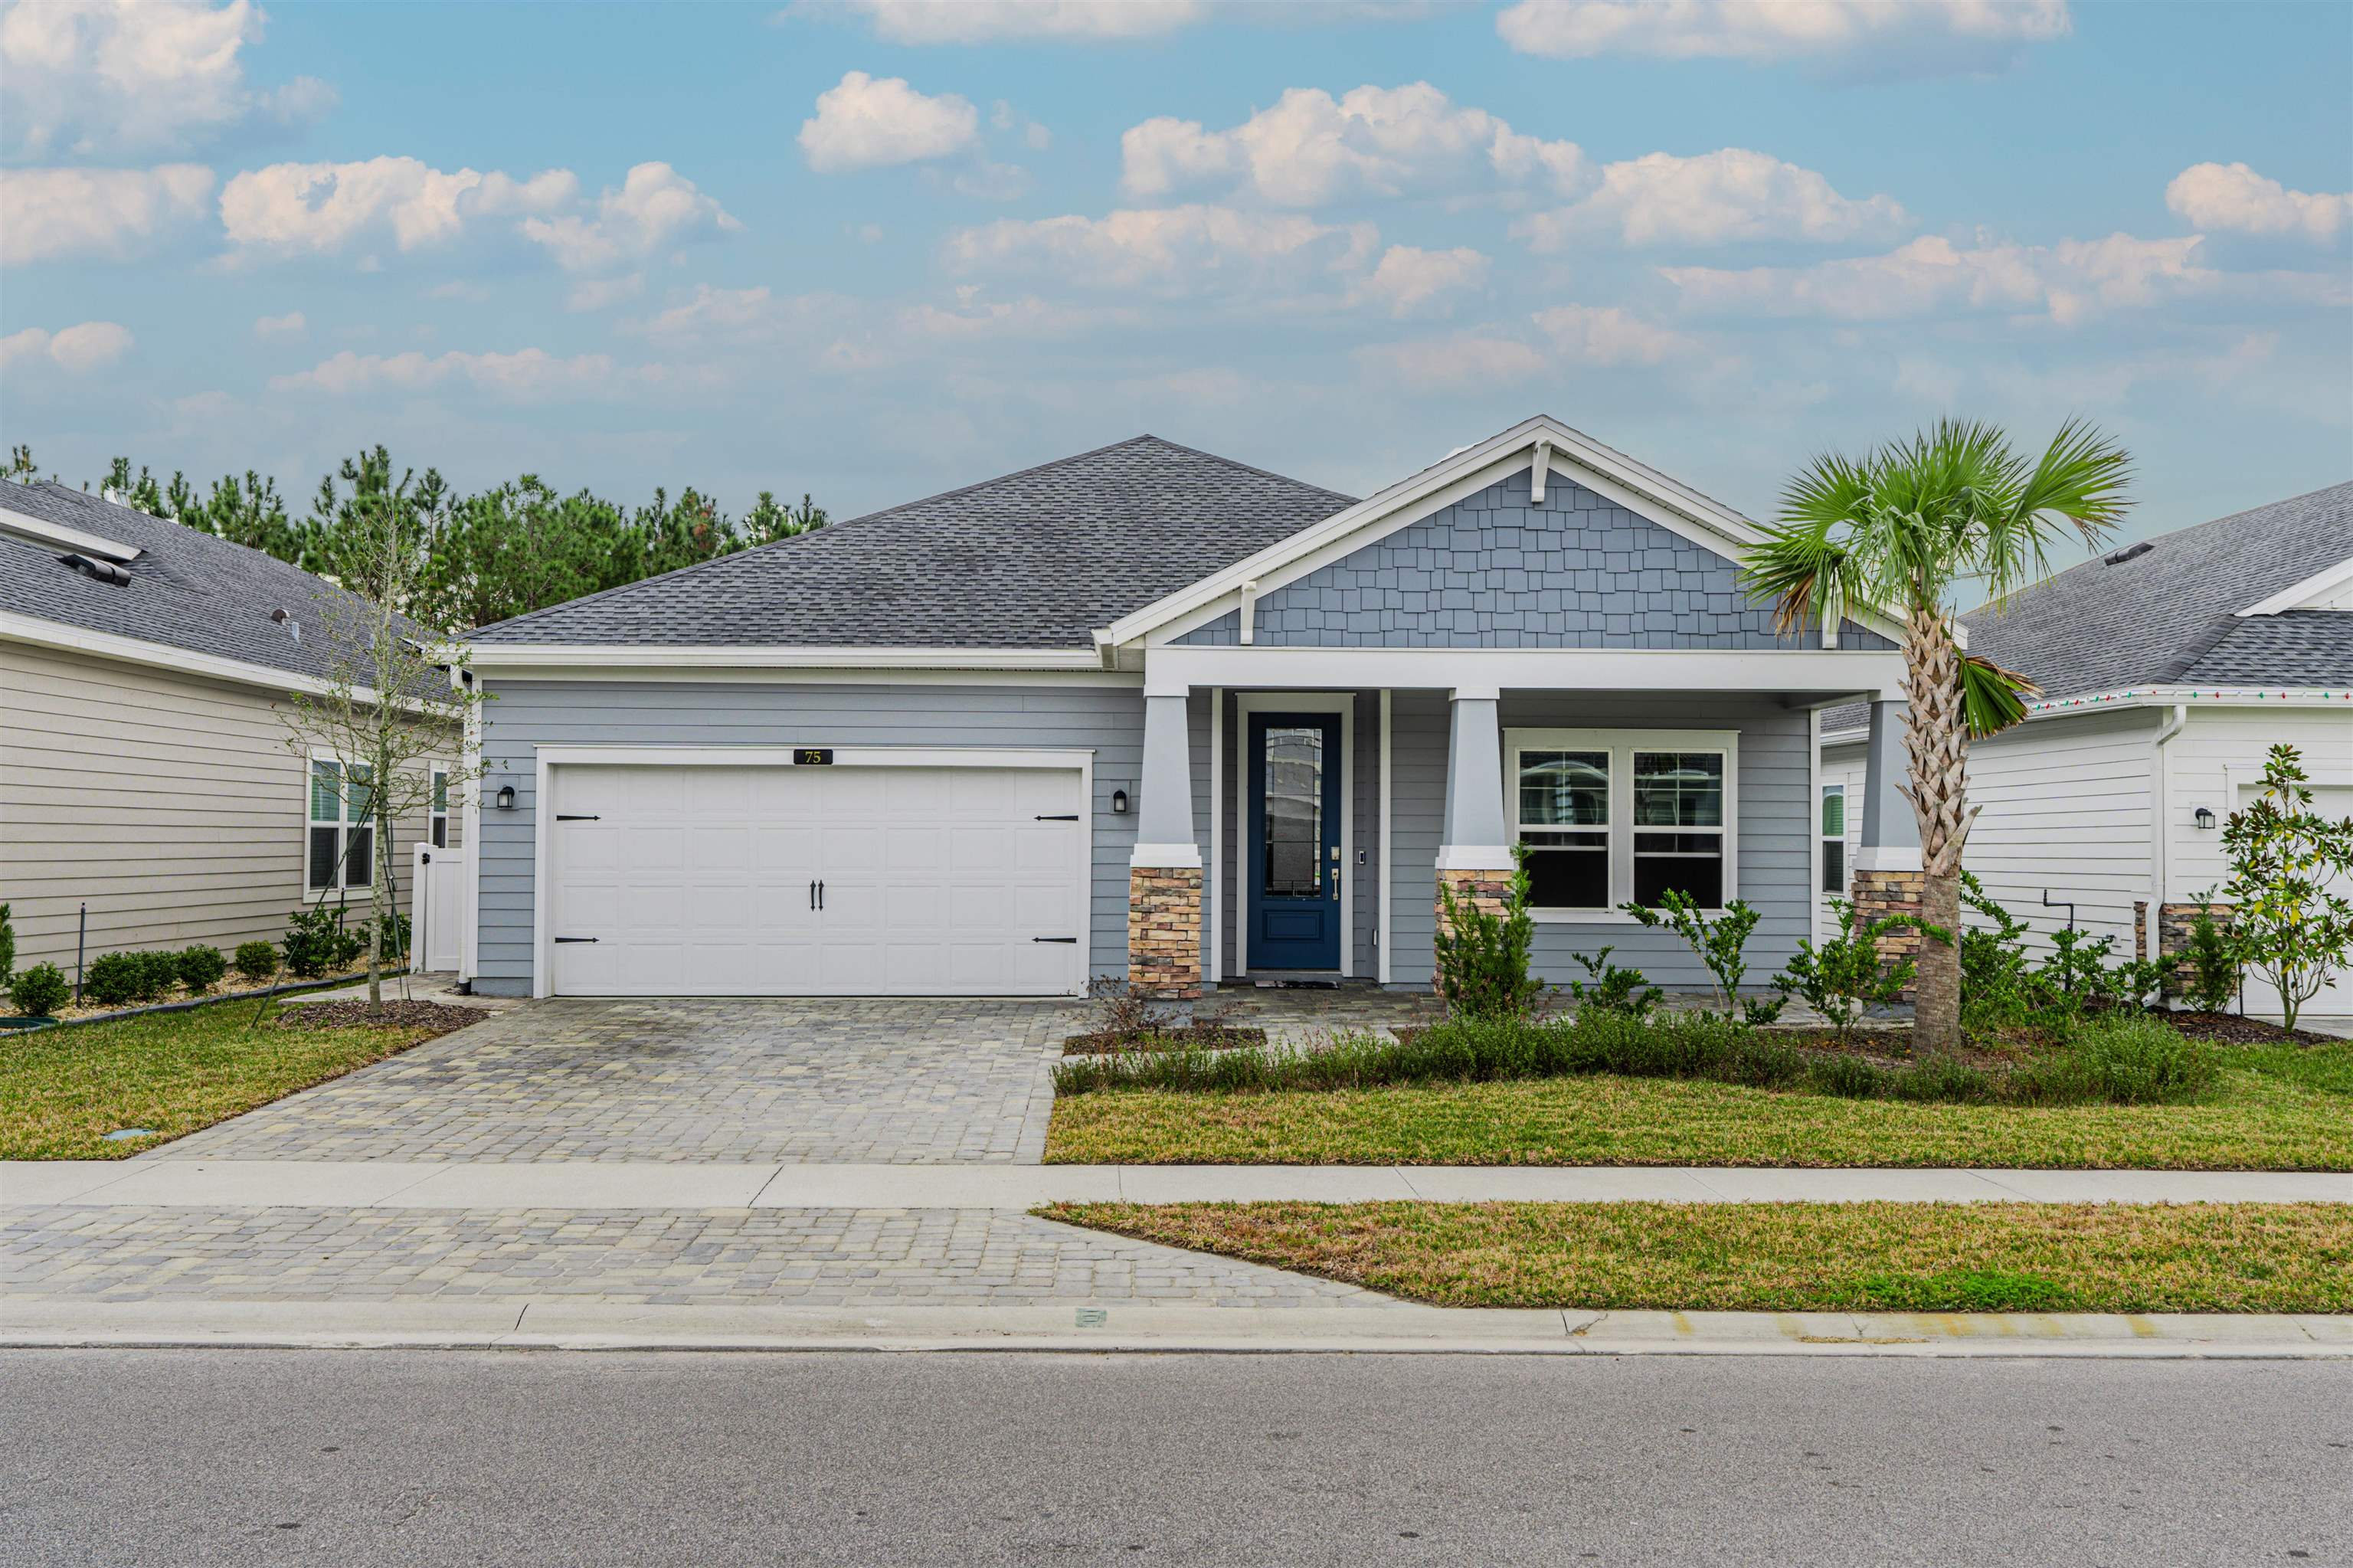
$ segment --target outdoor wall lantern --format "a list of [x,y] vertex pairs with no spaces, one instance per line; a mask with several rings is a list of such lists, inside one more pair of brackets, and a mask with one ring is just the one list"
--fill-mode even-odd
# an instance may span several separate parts
[[1112,809],[1114,814],[1124,815],[1128,813],[1130,805],[1128,793],[1124,789],[1114,789],[1112,799]]
[[497,809],[503,810],[515,809],[516,792],[512,785],[503,785],[498,789],[495,799]]
[[2200,806],[2194,812],[2195,826],[2200,831],[2211,831],[2215,828],[2217,821],[2215,813],[2209,807]]

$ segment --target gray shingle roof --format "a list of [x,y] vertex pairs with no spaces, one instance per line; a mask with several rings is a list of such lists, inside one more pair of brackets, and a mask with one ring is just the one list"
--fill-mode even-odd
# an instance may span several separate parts
[[[59,562],[65,550],[0,535],[0,609],[75,627],[324,679],[332,674],[327,607],[359,602],[338,587],[263,553],[58,483],[0,484],[0,508],[73,529],[144,552],[129,565],[127,587],[99,582]],[[300,642],[269,616],[280,608],[303,627]]]
[[1353,498],[1151,437],[1146,435],[494,624],[472,634],[484,643],[1084,648],[1093,630],[1353,504]]
[[[1984,607],[1963,618],[1970,631],[1970,651],[2031,677],[2051,696],[2179,682],[2241,623],[2234,613],[2353,556],[2353,481],[2159,536],[2146,550],[2112,567],[2097,557],[2015,596],[2002,608]],[[2241,678],[2266,683],[2288,678],[2262,668],[2256,645],[2250,642]]]
[[[2353,481],[2158,536],[2143,551],[2114,565],[2094,557],[2009,599],[1966,614],[1971,652],[2030,676],[2052,697],[2153,684],[2336,684],[2353,683],[2353,611],[2306,611],[2243,619],[2235,613],[2353,556]],[[1863,726],[1863,708],[1852,705],[1824,713],[1825,734]]]

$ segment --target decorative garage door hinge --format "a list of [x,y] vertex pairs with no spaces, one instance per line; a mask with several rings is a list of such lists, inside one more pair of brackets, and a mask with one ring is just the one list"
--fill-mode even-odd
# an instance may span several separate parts
[[1075,937],[1033,937],[1033,942],[1043,943],[1075,944],[1079,939]]
[[1075,821],[1080,820],[1078,813],[1068,813],[1066,814],[1037,814],[1033,820],[1039,821]]
[[559,821],[596,821],[600,820],[599,814],[575,814],[557,813],[555,820]]
[[579,937],[558,937],[552,938],[556,944],[596,943],[600,939],[593,937],[583,938]]

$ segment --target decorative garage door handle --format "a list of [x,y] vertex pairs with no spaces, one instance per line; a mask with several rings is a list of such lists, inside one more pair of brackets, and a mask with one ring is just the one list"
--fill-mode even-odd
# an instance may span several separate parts
[[555,820],[559,821],[595,821],[601,820],[598,814],[574,814],[557,813]]
[[1039,821],[1076,821],[1080,820],[1078,813],[1069,813],[1067,814],[1037,814],[1033,820]]
[[809,907],[814,910],[822,911],[824,907],[824,884],[822,880],[812,880],[809,885]]
[[1033,942],[1064,944],[1075,944],[1079,939],[1074,937],[1033,937]]
[[585,938],[575,937],[558,937],[552,938],[556,944],[596,943],[600,939],[593,937]]

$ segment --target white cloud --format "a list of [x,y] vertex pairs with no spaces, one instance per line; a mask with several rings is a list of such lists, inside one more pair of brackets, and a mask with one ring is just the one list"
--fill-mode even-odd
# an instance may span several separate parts
[[1574,143],[1524,135],[1484,110],[1453,105],[1436,87],[1420,81],[1394,89],[1361,85],[1336,100],[1320,89],[1289,88],[1277,102],[1229,131],[1208,131],[1200,122],[1160,117],[1134,125],[1123,135],[1123,188],[1131,197],[1154,200],[1193,186],[1235,184],[1274,205],[1309,207],[1341,200],[1486,189],[1495,184],[1540,184],[1563,196],[1576,191],[1586,177],[1584,155]]
[[1202,0],[848,0],[847,8],[868,16],[876,36],[892,43],[917,45],[973,44],[1009,38],[1095,41],[1160,36],[1201,19],[1208,9]]
[[303,313],[297,311],[276,316],[259,317],[252,325],[256,335],[264,339],[280,338],[300,338],[307,334],[307,322]]
[[930,342],[950,344],[1012,339],[1066,338],[1107,326],[1131,324],[1138,319],[1136,313],[1116,307],[1073,307],[1030,296],[1003,302],[985,300],[976,285],[957,288],[955,305],[948,309],[928,303],[907,307],[897,313],[897,324],[905,337]]
[[973,104],[955,93],[927,97],[899,78],[878,79],[853,69],[817,99],[817,115],[803,123],[797,139],[810,169],[823,175],[926,161],[965,154],[977,144],[978,114]]
[[535,347],[510,354],[450,352],[430,357],[416,350],[388,356],[342,352],[303,372],[271,378],[271,389],[347,397],[382,389],[422,393],[456,380],[513,403],[537,403],[605,396],[615,388],[617,377],[612,360],[605,355],[585,355],[564,359]]
[[1561,356],[1595,366],[1656,366],[1670,358],[1694,354],[1701,345],[1690,336],[1634,318],[1620,308],[1567,304],[1540,310],[1531,319]]
[[1567,249],[1579,236],[1614,233],[1630,247],[1667,244],[1711,245],[1759,240],[1847,241],[1893,239],[1912,228],[1911,217],[1891,197],[1876,195],[1858,200],[1841,196],[1822,175],[1755,151],[1731,148],[1685,158],[1661,152],[1606,166],[1593,193],[1570,206],[1524,218],[1513,231],[1541,253]]
[[1516,53],[1575,59],[1619,53],[1673,59],[1720,58],[1761,62],[1799,60],[1911,73],[1988,71],[2006,66],[2026,47],[2055,41],[2072,33],[2066,0],[1521,0],[1497,16],[1497,33]]
[[234,175],[221,193],[221,217],[229,241],[248,250],[333,255],[353,242],[375,243],[388,238],[402,253],[448,243],[474,219],[554,212],[576,200],[579,182],[568,170],[547,170],[526,180],[466,168],[446,173],[408,156],[380,156],[370,160],[343,163],[283,163]]
[[335,94],[326,84],[304,77],[267,93],[247,86],[241,50],[262,35],[265,14],[248,0],[216,6],[193,0],[114,0],[101,4],[22,0],[0,13],[0,114],[18,152],[34,156],[177,147],[255,122],[307,122],[332,105]]
[[1547,358],[1526,339],[1472,334],[1461,334],[1440,338],[1374,345],[1356,351],[1359,365],[1400,385],[1398,390],[1450,390],[1505,385],[1533,378],[1547,369]]
[[574,271],[596,271],[650,254],[673,241],[703,232],[739,231],[743,225],[666,163],[648,162],[630,168],[620,189],[607,187],[600,196],[595,216],[528,217],[518,226],[524,237],[548,249],[562,267]]
[[620,277],[599,279],[585,279],[575,284],[568,293],[565,305],[567,311],[577,313],[601,311],[636,297],[644,290],[643,273],[633,272]]
[[35,357],[45,357],[69,373],[79,375],[112,365],[123,357],[136,341],[130,330],[112,322],[88,322],[50,333],[41,328],[26,328],[0,339],[0,366]]
[[166,228],[202,216],[215,179],[209,168],[181,163],[147,170],[22,169],[0,171],[0,262],[13,263],[62,257],[129,255]]
[[2353,219],[2353,194],[2313,194],[2285,188],[2280,182],[2257,174],[2242,162],[2225,165],[2209,162],[2189,167],[2168,183],[2166,193],[2168,208],[2200,228],[2263,236],[2291,235],[2325,242]]
[[1377,244],[1377,233],[1368,223],[1332,227],[1298,215],[1248,213],[1219,207],[1191,206],[1174,208],[1114,211],[1100,218],[1069,216],[1029,221],[1004,220],[952,233],[944,249],[952,270],[1039,272],[1082,287],[1146,291],[1171,297],[1250,289],[1296,287],[1317,279],[1359,271]]
[[1390,246],[1370,274],[1358,287],[1356,297],[1361,302],[1376,304],[1400,317],[1419,313],[1451,295],[1480,286],[1487,277],[1490,260],[1477,250],[1463,247],[1437,252],[1409,246]]
[[2119,232],[2098,240],[2064,240],[2049,247],[1981,241],[1967,249],[1942,237],[1923,237],[1883,255],[1836,260],[1804,267],[1734,270],[1670,267],[1660,270],[1692,309],[1730,314],[1874,322],[1978,309],[2045,314],[2061,324],[2072,324],[2097,309],[2140,308],[2221,288],[2224,275],[2201,265],[2200,237],[2145,240]]

